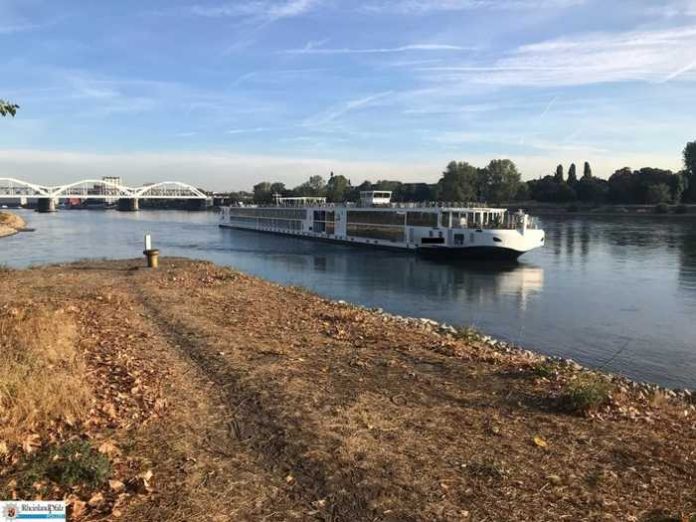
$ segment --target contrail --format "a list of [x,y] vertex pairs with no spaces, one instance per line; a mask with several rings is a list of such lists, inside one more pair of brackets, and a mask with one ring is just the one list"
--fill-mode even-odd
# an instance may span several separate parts
[[668,82],[689,71],[696,68],[696,59],[694,61],[679,69],[675,71],[662,80],[660,83],[664,83]]
[[543,112],[541,114],[538,119],[539,120],[543,119],[544,117],[549,111],[557,100],[558,96],[556,94],[550,101],[547,105]]

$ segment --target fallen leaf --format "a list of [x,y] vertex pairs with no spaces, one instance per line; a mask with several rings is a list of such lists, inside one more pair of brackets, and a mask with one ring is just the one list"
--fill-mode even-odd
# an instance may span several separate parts
[[40,436],[37,434],[31,434],[27,436],[22,445],[22,447],[25,453],[29,454],[35,451],[40,445]]
[[84,512],[86,508],[87,503],[76,498],[69,502],[71,520],[74,518],[79,518]]
[[95,494],[89,499],[88,504],[90,507],[94,507],[98,505],[104,501],[103,493],[99,492]]
[[560,476],[556,475],[548,475],[547,478],[550,483],[554,485],[560,485],[562,482],[562,480]]
[[112,491],[118,493],[124,490],[126,485],[122,482],[118,480],[109,480],[109,485]]
[[101,453],[105,455],[110,456],[118,455],[120,452],[117,446],[113,442],[109,441],[105,441],[100,445],[98,449],[99,453]]
[[534,436],[533,440],[536,446],[546,449],[548,448],[548,444],[541,436],[537,435],[535,436]]

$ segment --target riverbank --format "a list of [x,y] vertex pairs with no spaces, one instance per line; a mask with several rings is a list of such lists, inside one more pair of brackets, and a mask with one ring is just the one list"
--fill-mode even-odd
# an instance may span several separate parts
[[8,212],[0,211],[0,238],[9,236],[17,233],[26,227],[26,222],[20,217],[14,214]]
[[610,204],[601,205],[582,203],[555,203],[522,202],[506,206],[512,210],[523,208],[534,216],[572,216],[583,217],[587,216],[600,217],[619,217],[623,216],[640,217],[663,217],[696,219],[696,205],[688,204],[669,205],[665,204],[653,205],[632,205]]
[[5,498],[69,498],[78,519],[179,520],[202,518],[209,520],[500,520],[656,520],[658,514],[678,517],[696,512],[696,409],[688,394],[680,395],[591,372],[426,320],[402,318],[326,300],[297,288],[287,288],[207,263],[164,258],[160,271],[142,270],[143,261],[95,262],[0,272],[0,351],[4,370],[0,382],[0,494]]

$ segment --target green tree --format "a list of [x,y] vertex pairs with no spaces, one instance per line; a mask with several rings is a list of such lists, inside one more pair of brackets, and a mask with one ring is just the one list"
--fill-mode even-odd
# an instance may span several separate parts
[[478,198],[478,186],[479,170],[475,167],[465,162],[457,162],[453,161],[448,164],[447,168],[438,184],[437,193],[437,199],[444,201],[457,201],[461,202],[472,201]]
[[338,203],[341,202],[346,201],[350,188],[350,182],[344,175],[335,175],[331,172],[331,176],[327,184],[326,190],[326,194],[329,201]]
[[515,201],[525,202],[531,200],[531,195],[528,183],[519,183],[517,192],[515,195]]
[[529,188],[529,192],[532,199],[536,201],[556,203],[562,203],[571,202],[576,199],[576,192],[564,181],[558,181],[556,176],[548,175],[544,177],[536,180],[531,180],[527,183]]
[[254,203],[260,204],[264,204],[271,203],[273,199],[272,184],[268,182],[261,182],[253,186],[253,199]]
[[610,177],[608,181],[609,189],[609,198],[612,203],[636,203],[639,199],[638,193],[639,191],[637,180],[630,167],[625,167],[614,172]]
[[285,196],[288,192],[283,182],[275,182],[270,185],[270,191],[272,196],[276,196],[274,195],[278,194],[281,196]]
[[692,176],[696,176],[696,140],[691,142],[687,143],[683,151],[683,158],[685,167],[688,174]]
[[584,164],[583,175],[583,179],[588,179],[592,178],[592,170],[589,162],[586,161]]
[[646,203],[653,204],[669,203],[671,201],[671,197],[670,188],[664,183],[658,183],[660,184],[655,184],[648,187],[646,193]]
[[568,173],[568,177],[567,182],[570,186],[575,185],[578,181],[576,170],[576,166],[573,162],[570,167]]
[[14,117],[19,106],[8,101],[0,99],[0,116],[4,117],[9,116]]
[[301,197],[322,197],[326,195],[326,183],[323,177],[319,175],[311,176],[308,181],[293,189],[294,195]]
[[558,182],[563,182],[564,180],[564,172],[563,165],[559,164],[556,168],[554,179]]
[[584,175],[574,188],[576,192],[578,200],[587,203],[592,203],[601,204],[606,202],[609,190],[608,182],[605,180]]
[[691,202],[696,202],[696,141],[687,143],[683,151],[683,159],[686,172],[687,190],[685,194],[685,200]]
[[496,203],[510,202],[514,200],[517,193],[520,182],[520,174],[515,165],[510,159],[497,159],[492,161],[479,173],[478,180],[479,184],[478,193],[481,200]]

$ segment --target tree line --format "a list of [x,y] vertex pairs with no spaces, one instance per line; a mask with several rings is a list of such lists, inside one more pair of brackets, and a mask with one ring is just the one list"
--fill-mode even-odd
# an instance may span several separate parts
[[359,201],[362,191],[392,191],[392,201],[405,202],[419,202],[439,200],[454,201],[509,201],[515,198],[521,183],[519,171],[511,160],[492,160],[487,167],[481,169],[464,162],[451,162],[437,184],[417,183],[407,183],[389,180],[380,180],[376,182],[365,181],[358,185],[353,185],[349,179],[342,175],[331,173],[327,181],[320,175],[311,176],[308,181],[291,189],[279,182],[262,182],[255,185],[251,194],[237,194],[238,199],[251,198],[253,202],[261,204],[273,202],[275,194],[285,197],[326,197],[329,202]]
[[617,170],[607,180],[594,176],[589,162],[583,163],[581,175],[574,163],[570,165],[566,174],[563,165],[558,165],[554,173],[524,182],[514,162],[508,159],[495,159],[482,169],[465,162],[450,161],[437,184],[411,183],[388,180],[366,181],[354,186],[347,177],[332,172],[327,179],[315,174],[305,182],[291,189],[280,182],[262,182],[255,185],[252,193],[241,192],[231,194],[232,200],[252,202],[260,204],[273,203],[275,193],[284,197],[325,197],[329,202],[359,201],[361,191],[379,190],[391,191],[393,201],[402,202],[446,201],[457,202],[483,202],[494,204],[530,201],[565,204],[578,202],[593,204],[671,204],[696,202],[696,140],[687,144],[683,151],[684,170],[676,172],[663,169],[647,167],[636,170],[627,167]]

